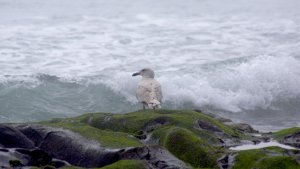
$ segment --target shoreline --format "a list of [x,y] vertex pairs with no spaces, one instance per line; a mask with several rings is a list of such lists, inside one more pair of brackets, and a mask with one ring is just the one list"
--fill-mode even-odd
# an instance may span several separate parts
[[[151,110],[139,111],[123,114],[101,113],[90,113],[79,116],[66,118],[56,118],[46,121],[31,123],[0,124],[0,136],[5,139],[0,140],[0,155],[2,159],[7,159],[11,158],[12,154],[18,154],[17,161],[8,160],[6,161],[0,160],[0,164],[4,165],[8,167],[38,165],[47,165],[52,164],[56,167],[68,167],[99,168],[109,166],[113,166],[117,167],[123,165],[135,166],[134,169],[142,165],[146,169],[152,168],[157,169],[168,168],[215,168],[226,169],[229,167],[234,167],[234,169],[245,169],[244,165],[250,163],[243,161],[248,158],[254,162],[252,167],[267,164],[271,166],[276,165],[278,161],[292,167],[300,165],[300,143],[297,141],[300,137],[300,128],[295,127],[272,133],[263,133],[259,132],[246,123],[235,123],[228,119],[218,117],[206,114],[200,111],[182,110],[171,110],[161,109],[156,111]],[[234,147],[256,146],[263,144],[272,144],[272,140],[285,145],[299,148],[295,150],[276,147],[262,147],[259,149],[241,150],[235,150]],[[22,160],[24,156],[29,156],[29,162]],[[39,158],[44,159],[44,163],[36,163]],[[84,157],[85,161],[77,160]],[[271,160],[265,162],[265,158]]]

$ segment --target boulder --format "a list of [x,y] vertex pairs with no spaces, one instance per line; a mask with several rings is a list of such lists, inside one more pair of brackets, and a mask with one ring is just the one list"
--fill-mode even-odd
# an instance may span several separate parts
[[233,124],[233,127],[237,129],[238,130],[243,131],[241,132],[252,133],[258,133],[258,131],[252,128],[253,127],[248,124],[243,123],[239,123],[237,124]]
[[142,130],[146,133],[150,132],[159,127],[163,125],[170,124],[171,122],[170,123],[171,119],[168,117],[161,116],[163,117],[158,117],[152,120],[151,120],[147,123],[145,125]]
[[67,161],[71,164],[76,166],[87,167],[101,167],[110,164],[119,160],[119,156],[116,150],[107,150],[101,147],[98,142],[86,139],[78,134],[72,132],[67,130],[60,129],[35,125],[26,126],[18,126],[18,129],[24,133],[28,138],[32,139],[36,146],[45,151],[55,158]]
[[203,130],[206,130],[212,132],[221,132],[223,131],[219,129],[216,125],[212,124],[207,121],[201,120],[203,119],[198,119],[196,122],[196,126],[194,127],[199,128]]
[[143,147],[138,147],[126,149],[127,150],[120,151],[120,155],[122,159],[132,159],[145,160],[152,169],[188,169],[189,167],[183,162],[172,155],[171,153],[164,149],[159,146],[145,146]]
[[234,164],[234,158],[236,154],[230,153],[231,154],[226,154],[219,158],[218,161],[218,165],[220,169],[228,169],[232,168],[232,167]]
[[33,148],[35,147],[33,142],[29,139],[21,132],[15,128],[11,126],[0,124],[0,145],[2,145],[2,147],[9,148]]
[[284,144],[285,144],[298,148],[300,148],[300,131],[295,133],[294,133],[284,137],[280,142]]
[[39,147],[40,144],[51,130],[49,129],[51,128],[47,128],[37,125],[18,125],[20,126],[16,126],[16,130],[17,129],[22,132],[25,136],[33,142],[36,147]]
[[[60,160],[53,160],[51,156],[46,152],[42,150],[38,149],[34,149],[14,148],[4,148],[0,149],[0,168],[15,168],[29,166],[40,166],[53,165],[54,163],[54,167],[60,167],[68,165],[68,163]],[[56,162],[59,161],[60,163]]]

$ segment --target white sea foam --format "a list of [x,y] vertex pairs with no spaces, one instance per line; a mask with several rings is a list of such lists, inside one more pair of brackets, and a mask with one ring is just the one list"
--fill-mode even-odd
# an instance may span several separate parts
[[[130,77],[132,73],[144,67],[152,67],[156,72],[157,78],[162,84],[164,95],[165,107],[172,108],[208,107],[231,112],[258,112],[262,110],[288,112],[299,113],[300,83],[300,13],[297,7],[298,1],[266,0],[254,2],[232,0],[225,4],[219,0],[207,1],[189,0],[183,3],[178,0],[173,1],[125,0],[121,2],[115,0],[107,1],[78,0],[74,1],[67,0],[62,2],[57,0],[41,2],[36,0],[16,1],[0,0],[0,94],[1,98],[0,114],[5,117],[9,117],[12,121],[24,118],[26,113],[32,114],[47,112],[58,114],[62,112],[77,113],[100,111],[122,112],[136,109],[135,90],[137,79]],[[11,113],[22,111],[24,115],[12,117]],[[258,5],[264,2],[268,7]],[[24,102],[25,97],[31,99]],[[130,103],[134,106],[126,107]]]
[[232,147],[229,149],[239,151],[245,150],[258,149],[269,147],[279,147],[285,149],[292,149],[296,150],[297,148],[282,144],[279,143],[275,141],[272,141],[268,142],[264,142],[254,145],[243,145],[235,147]]

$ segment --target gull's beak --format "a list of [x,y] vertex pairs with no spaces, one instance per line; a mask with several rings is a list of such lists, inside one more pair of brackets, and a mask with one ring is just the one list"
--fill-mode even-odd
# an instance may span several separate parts
[[132,74],[132,76],[135,76],[140,75],[140,72],[139,72]]

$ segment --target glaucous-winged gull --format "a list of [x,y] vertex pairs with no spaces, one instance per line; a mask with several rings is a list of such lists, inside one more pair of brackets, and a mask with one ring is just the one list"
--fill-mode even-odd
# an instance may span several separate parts
[[161,108],[162,92],[160,83],[156,80],[154,78],[155,75],[153,70],[149,69],[150,68],[145,68],[136,73],[135,72],[132,76],[142,75],[142,79],[139,81],[136,93],[136,96],[139,102],[141,102],[143,105],[143,109],[148,108],[152,109]]

